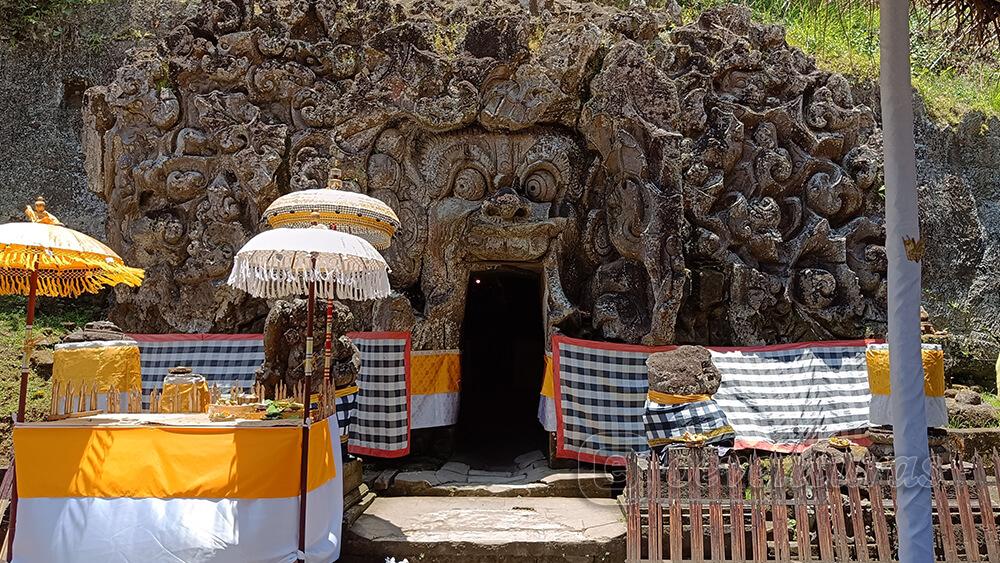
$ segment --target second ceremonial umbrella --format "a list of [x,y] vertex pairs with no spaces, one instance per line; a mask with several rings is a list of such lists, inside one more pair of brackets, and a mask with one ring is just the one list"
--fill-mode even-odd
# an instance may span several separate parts
[[256,297],[267,298],[280,298],[308,295],[306,332],[305,382],[302,451],[300,482],[299,541],[300,556],[304,561],[306,545],[306,512],[309,423],[313,350],[313,319],[316,298],[363,300],[383,298],[389,294],[388,266],[377,250],[365,240],[357,236],[318,225],[308,228],[278,228],[258,234],[245,244],[236,255],[228,283]]

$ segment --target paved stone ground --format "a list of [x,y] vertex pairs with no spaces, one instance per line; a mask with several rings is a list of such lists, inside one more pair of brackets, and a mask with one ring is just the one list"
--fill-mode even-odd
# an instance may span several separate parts
[[458,461],[449,461],[440,466],[413,470],[386,469],[366,475],[366,481],[379,496],[471,496],[494,497],[560,497],[613,498],[615,494],[612,476],[604,471],[589,468],[565,469],[552,469],[541,452],[533,451],[516,458],[511,466],[486,470],[472,468],[469,464]]
[[620,562],[624,560],[625,524],[617,501],[609,499],[555,498],[417,497],[382,497],[377,499],[347,532],[342,560],[347,563],[380,562],[386,557],[405,558],[412,563],[517,563],[531,561],[546,563],[564,562],[575,563]]

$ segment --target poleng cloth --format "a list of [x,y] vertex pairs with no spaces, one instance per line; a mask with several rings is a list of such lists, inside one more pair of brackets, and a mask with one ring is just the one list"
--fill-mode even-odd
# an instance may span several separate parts
[[142,385],[139,347],[135,341],[127,340],[56,344],[54,349],[52,382],[64,385],[71,384],[74,390],[80,390],[82,385],[90,386],[97,384],[99,393],[106,393],[112,386],[123,392],[140,389]]
[[[872,393],[869,416],[871,423],[877,425],[892,425],[892,417],[889,351],[887,344],[872,344],[866,349],[866,360],[869,385]],[[944,354],[941,345],[923,344],[921,350],[924,380],[925,407],[928,427],[943,427],[948,425],[948,414],[944,396],[945,383],[944,374]]]
[[356,396],[356,408],[349,435],[349,451],[354,454],[381,457],[401,457],[409,454],[410,446],[411,407],[410,376],[410,334],[403,332],[381,332],[377,333],[352,333],[348,335],[357,346],[361,354],[362,365],[357,381],[359,391]]
[[861,434],[868,426],[868,406],[871,399],[868,387],[864,354],[868,341],[828,341],[740,348],[712,348],[712,360],[722,375],[720,387],[713,397],[736,431],[736,449],[748,447],[783,452],[798,452],[818,440],[836,436]]
[[646,403],[646,411],[643,418],[650,447],[672,446],[732,445],[736,433],[714,400],[708,399],[692,402],[663,404],[655,401],[650,396]]
[[[296,561],[302,429],[300,425],[170,424],[172,415],[130,415],[130,420],[139,419],[141,425],[110,423],[40,423],[16,425],[14,436],[18,492],[20,496],[14,552],[16,563],[139,561],[170,561],[226,563],[292,562]],[[339,555],[343,505],[341,450],[336,416],[311,425],[308,455],[308,488],[306,550],[309,562],[336,560]]]
[[149,409],[149,397],[152,390],[161,388],[170,368],[181,366],[191,367],[192,371],[204,377],[209,386],[218,385],[223,392],[232,387],[249,390],[256,381],[256,371],[263,364],[264,350],[262,335],[258,334],[132,334],[133,338],[138,341],[141,353],[141,360],[143,395],[143,408]]

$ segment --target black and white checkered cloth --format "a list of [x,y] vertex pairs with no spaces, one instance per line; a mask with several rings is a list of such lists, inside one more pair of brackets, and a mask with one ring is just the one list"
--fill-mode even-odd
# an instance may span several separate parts
[[[714,362],[722,374],[721,387],[713,398],[735,433],[735,447],[790,451],[801,449],[811,440],[852,433],[868,426],[869,393],[865,355],[866,341],[767,347],[763,349],[712,351]],[[558,356],[557,421],[557,451],[560,456],[595,462],[617,461],[631,450],[641,451],[648,448],[648,440],[668,437],[671,431],[661,430],[662,435],[646,435],[645,409],[648,378],[645,361],[651,351],[642,348],[584,341],[559,336],[554,339],[553,354]]]
[[673,443],[680,443],[686,438],[697,440],[704,445],[712,445],[733,441],[735,436],[732,428],[729,424],[725,415],[713,399],[682,404],[664,405],[647,399],[644,424],[648,441],[651,446],[669,445]]
[[720,390],[713,396],[737,433],[738,447],[755,447],[758,443],[779,446],[775,449],[788,449],[810,440],[829,437],[868,427],[870,394],[868,382],[864,342],[789,348],[781,348],[762,351],[713,351],[713,361],[723,375]]
[[356,413],[358,392],[336,398],[337,417],[342,443],[347,443],[350,429],[355,419]]
[[557,423],[557,445],[560,455],[596,463],[618,460],[633,450],[642,451],[648,449],[643,420],[648,383],[647,370],[645,363],[648,353],[640,351],[610,350],[591,347],[580,341],[557,338],[553,350],[554,356],[558,354]]
[[362,365],[358,380],[357,408],[355,418],[350,430],[349,451],[354,454],[382,457],[400,457],[409,453],[410,445],[409,381],[409,335],[405,333],[351,333],[350,336],[359,349],[362,357]]
[[216,383],[224,391],[233,386],[249,390],[254,384],[258,367],[263,364],[264,352],[262,335],[186,334],[144,335],[129,335],[139,343],[143,394],[143,408],[149,410],[149,393],[154,389],[161,389],[168,369],[179,366],[191,367],[194,373],[204,376],[209,387]]

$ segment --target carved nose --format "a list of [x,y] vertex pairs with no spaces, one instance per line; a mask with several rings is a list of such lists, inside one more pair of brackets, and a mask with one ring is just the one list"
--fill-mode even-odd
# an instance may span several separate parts
[[530,209],[527,201],[519,195],[511,187],[507,187],[499,190],[483,203],[483,213],[488,216],[510,221],[525,219],[529,215]]

